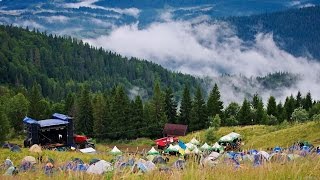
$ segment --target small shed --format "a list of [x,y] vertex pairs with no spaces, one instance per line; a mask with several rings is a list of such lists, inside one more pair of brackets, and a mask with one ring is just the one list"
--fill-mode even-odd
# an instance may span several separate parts
[[187,127],[188,127],[187,125],[179,124],[174,124],[166,123],[163,130],[163,135],[166,136],[185,136],[185,135],[187,131]]

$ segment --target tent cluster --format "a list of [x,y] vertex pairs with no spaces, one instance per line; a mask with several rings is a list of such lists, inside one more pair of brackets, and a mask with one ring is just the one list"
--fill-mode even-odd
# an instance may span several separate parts
[[209,153],[213,151],[220,153],[221,153],[224,151],[224,147],[218,144],[218,142],[217,142],[210,146],[208,143],[204,143],[202,146],[200,143],[196,138],[193,138],[191,141],[185,144],[181,141],[177,142],[179,143],[175,145],[170,144],[165,150],[164,152],[167,153],[171,154],[174,153],[179,153],[182,155],[197,154],[204,153]]

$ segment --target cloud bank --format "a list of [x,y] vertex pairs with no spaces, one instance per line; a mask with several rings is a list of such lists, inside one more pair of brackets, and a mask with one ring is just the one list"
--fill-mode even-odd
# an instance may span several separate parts
[[[132,56],[150,60],[172,70],[194,75],[202,77],[206,76],[212,78],[214,82],[218,82],[223,90],[222,95],[227,102],[241,100],[244,96],[240,96],[234,92],[229,92],[232,84],[242,87],[249,86],[239,78],[233,78],[230,83],[225,83],[216,78],[224,73],[230,74],[241,75],[247,77],[264,76],[270,73],[279,72],[288,72],[301,75],[303,79],[294,86],[278,91],[263,91],[262,87],[256,86],[247,87],[247,91],[253,93],[257,92],[264,97],[268,97],[273,94],[283,100],[285,96],[292,94],[296,94],[299,89],[303,93],[310,91],[316,98],[320,99],[320,94],[317,89],[320,89],[319,80],[320,64],[314,61],[303,57],[296,57],[279,48],[274,41],[272,33],[266,34],[257,34],[254,42],[249,45],[238,37],[230,25],[222,22],[210,23],[206,21],[175,21],[166,19],[168,21],[162,22],[154,23],[144,29],[139,29],[137,24],[125,25],[114,29],[110,34],[99,37],[95,39],[86,39],[90,44],[114,51],[129,57]],[[171,17],[167,15],[164,17]]]

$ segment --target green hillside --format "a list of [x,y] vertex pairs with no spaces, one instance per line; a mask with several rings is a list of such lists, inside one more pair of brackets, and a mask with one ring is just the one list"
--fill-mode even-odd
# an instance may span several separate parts
[[[216,133],[216,141],[220,137],[227,134],[231,132],[235,132],[241,134],[243,138],[244,143],[244,148],[262,148],[264,149],[276,146],[280,146],[285,147],[291,146],[295,142],[301,140],[305,140],[315,145],[320,145],[320,124],[317,122],[308,122],[306,123],[301,123],[290,125],[283,126],[279,125],[275,126],[260,125],[248,126],[243,126],[223,127],[219,129]],[[205,140],[205,130],[194,132],[195,133],[190,133],[185,137],[181,139],[188,143],[193,137],[200,139],[203,143]]]
[[151,97],[154,83],[158,79],[163,86],[172,88],[177,96],[181,93],[185,84],[189,84],[193,90],[201,80],[189,75],[172,72],[166,69],[161,66],[148,61],[135,58],[128,58],[115,53],[95,48],[79,40],[69,37],[60,37],[39,32],[35,30],[31,31],[17,27],[0,25],[0,81],[1,85],[7,85],[15,88],[22,87],[29,90],[36,81],[42,88],[42,94],[52,100],[58,101],[64,99],[69,93],[78,91],[83,84],[88,84],[92,92],[103,91],[120,84],[124,86],[127,91],[134,95],[138,94],[145,99]]

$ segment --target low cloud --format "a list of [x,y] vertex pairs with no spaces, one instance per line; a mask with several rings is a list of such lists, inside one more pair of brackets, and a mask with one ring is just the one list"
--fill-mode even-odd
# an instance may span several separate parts
[[70,19],[71,18],[64,16],[61,15],[57,16],[52,16],[44,17],[48,23],[67,23]]
[[140,10],[136,8],[123,8],[125,9],[117,8],[112,8],[100,6],[99,6],[94,3],[101,1],[99,0],[82,0],[82,1],[75,3],[67,3],[63,5],[66,8],[75,8],[77,9],[81,7],[86,7],[94,9],[100,9],[108,11],[112,11],[121,14],[132,16],[136,18],[138,18],[140,13]]
[[[295,57],[277,46],[273,39],[273,34],[257,34],[254,42],[249,45],[237,36],[231,25],[222,22],[210,23],[206,21],[194,22],[196,21],[176,21],[168,20],[165,22],[154,23],[143,29],[139,29],[137,24],[126,25],[114,29],[110,34],[99,37],[95,39],[86,39],[86,41],[93,45],[117,52],[126,56],[133,56],[152,61],[172,70],[197,76],[204,77],[209,77],[214,80],[211,83],[218,82],[223,90],[222,95],[227,102],[234,101],[241,101],[244,96],[244,92],[231,92],[231,86],[247,87],[246,90],[250,93],[260,92],[263,97],[274,95],[281,99],[293,93],[294,95],[299,90],[303,93],[310,91],[316,98],[320,99],[320,88],[319,79],[320,65],[316,61],[301,57]],[[301,75],[303,79],[295,85],[289,88],[284,88],[279,91],[273,90],[263,91],[263,88],[257,85],[246,84],[242,78],[233,78],[230,83],[225,83],[216,78],[225,73],[249,77],[263,76],[275,72],[288,72]],[[166,19],[171,16],[165,15]]]

